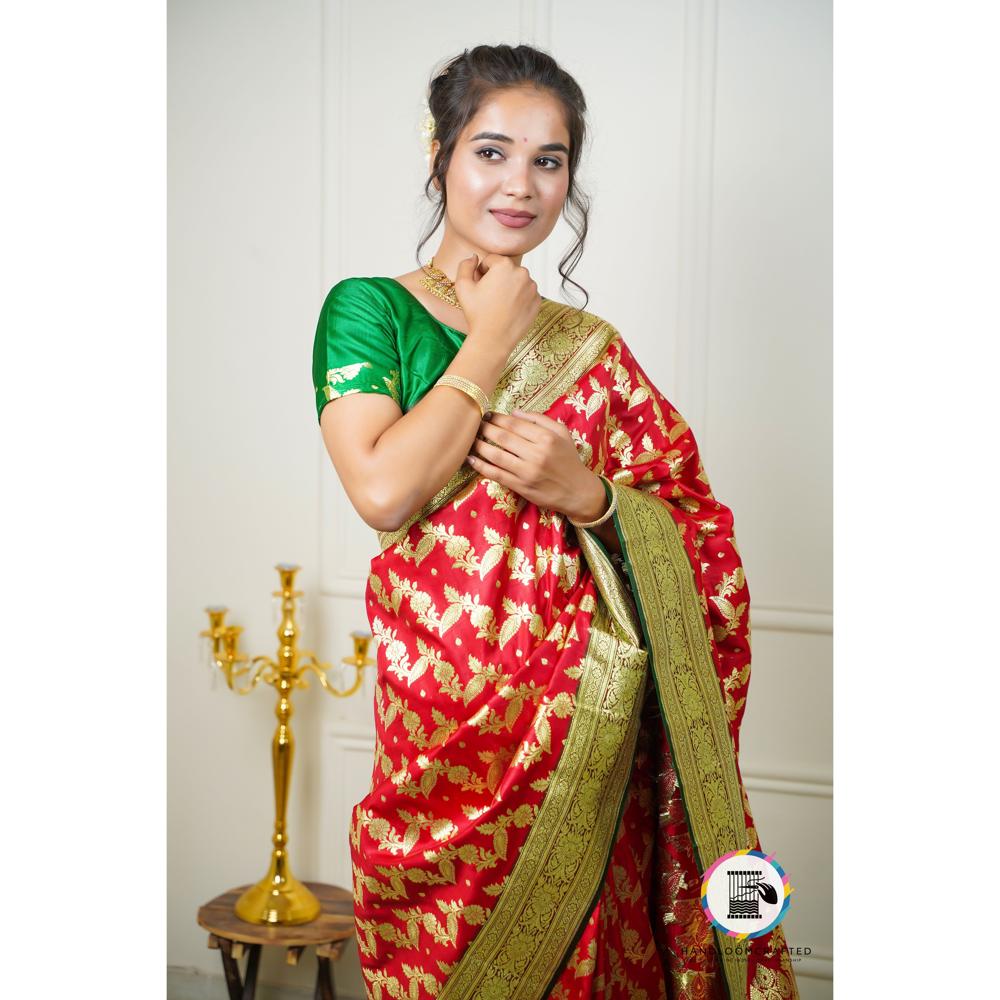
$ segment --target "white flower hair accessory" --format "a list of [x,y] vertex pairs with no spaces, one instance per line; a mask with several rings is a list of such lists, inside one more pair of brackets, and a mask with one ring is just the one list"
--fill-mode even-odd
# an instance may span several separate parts
[[435,131],[436,123],[427,103],[425,100],[424,107],[424,116],[421,123],[421,137],[424,148],[426,162],[429,168],[431,155],[431,144],[435,136]]

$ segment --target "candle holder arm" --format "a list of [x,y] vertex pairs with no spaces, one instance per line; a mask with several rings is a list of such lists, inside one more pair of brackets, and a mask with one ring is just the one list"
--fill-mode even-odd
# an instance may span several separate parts
[[353,685],[346,689],[339,689],[330,682],[325,672],[330,670],[332,665],[320,662],[315,654],[310,652],[303,654],[305,661],[300,668],[302,672],[309,670],[314,671],[323,689],[335,697],[348,697],[360,688],[363,678],[363,667],[368,663],[375,662],[365,658],[365,663],[359,663],[353,658],[345,658],[345,662],[355,667],[356,675]]
[[260,682],[276,686],[280,678],[278,666],[269,656],[261,655],[250,660],[250,666],[241,672],[250,672],[251,676],[247,685],[241,688],[233,685],[229,677],[229,687],[241,695],[249,694]]

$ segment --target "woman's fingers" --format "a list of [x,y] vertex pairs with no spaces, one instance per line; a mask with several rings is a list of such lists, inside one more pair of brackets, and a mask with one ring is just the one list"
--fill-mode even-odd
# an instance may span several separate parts
[[475,272],[479,262],[476,253],[470,257],[460,261],[456,271],[455,287],[457,291],[468,282],[476,282]]
[[508,488],[513,488],[510,482],[508,473],[503,469],[490,463],[480,456],[475,454],[470,454],[467,458],[467,462],[475,471],[484,478],[495,481]]
[[477,438],[473,445],[473,454],[481,457],[493,465],[506,470],[520,477],[521,473],[526,470],[526,462],[517,454],[498,445]]
[[498,427],[509,433],[517,436],[526,442],[540,443],[544,432],[538,425],[524,418],[498,413],[493,413],[489,421],[482,421],[480,427],[480,433],[484,433],[493,427]]
[[480,263],[480,267],[484,273],[488,271],[493,267],[511,265],[509,266],[514,267],[509,257],[505,255],[495,253],[485,254]]
[[561,436],[569,435],[568,429],[564,423],[541,413],[529,413],[525,411],[513,410],[512,414],[524,424],[548,431]]
[[[480,425],[477,436],[481,439],[505,448],[510,451],[518,453],[516,436],[508,429],[503,428],[497,423],[488,422],[484,420]],[[521,441],[527,442],[522,437]]]

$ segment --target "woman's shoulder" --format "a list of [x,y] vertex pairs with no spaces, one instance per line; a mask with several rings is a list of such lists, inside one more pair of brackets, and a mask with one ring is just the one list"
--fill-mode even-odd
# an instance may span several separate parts
[[354,275],[341,278],[328,291],[323,304],[324,312],[334,311],[341,312],[361,311],[367,314],[375,314],[381,318],[389,318],[391,314],[392,299],[384,283],[392,279],[373,276]]
[[399,279],[388,276],[374,275],[353,275],[342,278],[329,290],[326,301],[328,305],[358,306],[378,311],[384,318],[391,318],[407,307],[410,300],[414,295]]
[[379,290],[379,283],[387,279],[371,276],[353,275],[341,278],[328,290],[327,297],[344,298],[349,297],[372,298]]
[[366,331],[365,336],[369,338],[376,336],[395,343],[397,333],[392,301],[380,287],[377,279],[369,276],[353,275],[341,278],[328,290],[320,310],[317,329],[317,337],[321,330],[327,338],[349,337],[356,331]]

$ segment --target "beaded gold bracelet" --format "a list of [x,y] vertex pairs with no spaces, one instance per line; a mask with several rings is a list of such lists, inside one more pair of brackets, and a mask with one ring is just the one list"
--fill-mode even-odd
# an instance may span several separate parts
[[590,528],[595,527],[603,523],[614,514],[617,506],[617,494],[610,480],[602,474],[599,474],[599,478],[606,482],[610,488],[611,492],[611,501],[606,512],[597,519],[590,522],[581,523],[569,518],[570,523],[579,528]]
[[489,400],[484,391],[474,382],[461,376],[445,374],[436,381],[434,385],[449,385],[462,391],[475,400],[481,411],[482,418],[490,407]]

